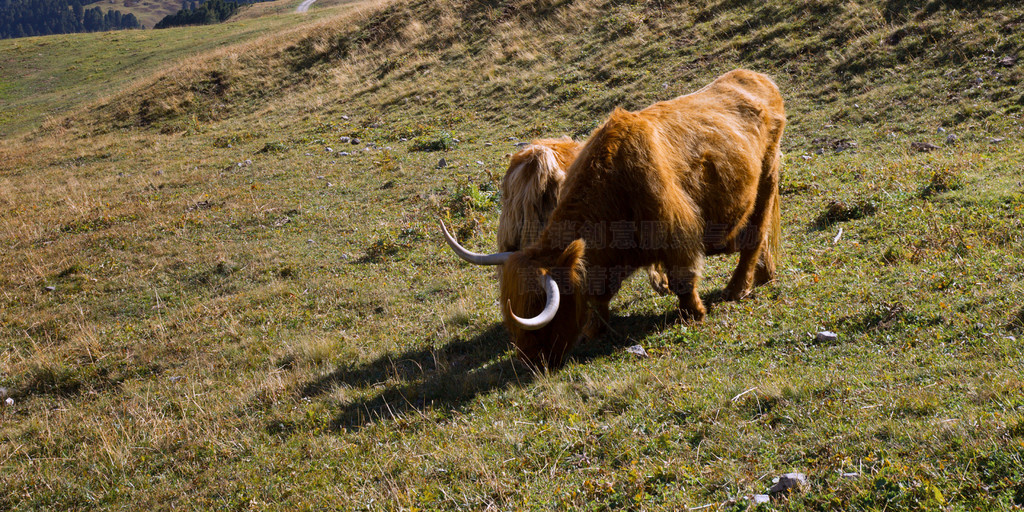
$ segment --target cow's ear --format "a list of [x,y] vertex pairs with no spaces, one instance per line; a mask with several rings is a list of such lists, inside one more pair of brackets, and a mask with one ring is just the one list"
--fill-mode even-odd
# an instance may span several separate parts
[[576,267],[582,267],[583,262],[582,261],[585,250],[585,241],[581,238],[573,241],[561,254],[556,263],[557,267],[576,269]]

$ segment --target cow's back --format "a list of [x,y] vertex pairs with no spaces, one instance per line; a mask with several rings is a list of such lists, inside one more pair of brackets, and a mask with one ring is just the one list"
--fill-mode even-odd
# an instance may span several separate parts
[[778,89],[768,76],[746,70],[735,70],[724,75],[697,92],[653,105],[638,113],[658,128],[652,135],[656,146],[673,149],[664,155],[664,164],[670,167],[679,185],[700,209],[703,221],[712,229],[733,232],[747,215],[753,204],[765,161],[779,152],[778,141],[785,123],[784,102]]
[[[778,152],[778,138],[785,123],[783,100],[776,86],[767,76],[745,70],[737,70],[726,74],[697,92],[655,104],[636,113],[617,109],[592,135],[573,164],[563,188],[563,198],[552,217],[564,220],[606,222],[629,221],[639,228],[648,225],[668,226],[683,243],[704,243],[705,229],[719,231],[724,238],[731,238],[742,228],[754,205],[766,155]],[[566,236],[551,232],[547,243],[554,247]],[[598,257],[591,250],[587,257]],[[648,264],[638,260],[633,264]]]

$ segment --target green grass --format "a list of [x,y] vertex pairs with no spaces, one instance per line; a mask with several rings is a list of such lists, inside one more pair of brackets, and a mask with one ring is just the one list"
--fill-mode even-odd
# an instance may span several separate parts
[[[1021,8],[939,2],[608,3],[607,2],[397,3],[357,15],[338,9],[317,20],[295,16],[239,22],[295,27],[254,45],[198,56],[79,109],[78,101],[62,103],[75,113],[0,145],[0,383],[15,405],[0,407],[0,509],[295,508],[462,510],[498,509],[673,510],[689,507],[742,510],[782,472],[804,471],[812,487],[772,506],[797,510],[1005,510],[1024,505],[1024,356],[1024,194],[1018,69],[997,62],[1021,48]],[[610,334],[573,352],[573,360],[559,372],[538,375],[515,362],[499,317],[494,273],[456,260],[438,235],[437,216],[451,218],[462,242],[478,250],[493,249],[499,202],[495,192],[514,142],[531,137],[589,133],[616,104],[633,108],[696,89],[724,70],[741,66],[770,73],[786,96],[790,123],[783,141],[783,257],[779,280],[739,303],[718,301],[736,258],[710,258],[701,292],[712,308],[704,324],[678,324],[673,299],[655,296],[641,276],[630,280],[614,302]],[[55,49],[148,32],[20,40]],[[215,47],[230,25],[180,30],[179,37]],[[27,102],[29,85],[0,89],[4,101]],[[933,142],[939,151],[916,153],[910,142]],[[642,344],[652,357],[641,360],[624,349]],[[168,63],[152,42],[132,43]],[[814,340],[821,329],[838,333],[835,343]]]
[[[0,86],[0,136],[9,137],[35,129],[46,119],[60,119],[82,106],[121,90],[133,82],[147,77],[184,59],[293,27],[297,22],[320,19],[326,13],[312,11],[305,16],[289,14],[295,7],[289,4],[280,13],[256,18],[248,18],[244,9],[240,16],[246,19],[207,26],[157,30],[137,30],[0,40],[1,65],[3,70]],[[247,10],[274,12],[284,2],[272,2],[265,5],[251,6]]]

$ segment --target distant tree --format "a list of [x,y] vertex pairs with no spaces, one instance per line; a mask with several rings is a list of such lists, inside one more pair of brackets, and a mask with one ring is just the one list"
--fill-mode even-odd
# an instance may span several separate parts
[[0,38],[21,37],[76,32],[140,28],[138,21],[134,16],[129,17],[116,10],[109,10],[105,13],[98,5],[86,10],[84,6],[94,2],[94,0],[0,0]]

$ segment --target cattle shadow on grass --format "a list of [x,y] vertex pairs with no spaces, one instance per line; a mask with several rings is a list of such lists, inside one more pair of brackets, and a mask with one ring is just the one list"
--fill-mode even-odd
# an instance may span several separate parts
[[[334,430],[357,431],[367,426],[429,411],[447,417],[461,410],[480,395],[504,389],[528,385],[536,379],[539,370],[528,367],[514,358],[505,356],[509,348],[509,338],[503,326],[495,324],[469,339],[456,339],[441,347],[416,349],[397,354],[389,354],[358,366],[340,366],[331,373],[308,383],[299,390],[300,396],[310,398],[330,393],[338,387],[381,389],[378,394],[343,405],[329,426]],[[607,333],[598,339],[575,348],[568,359],[584,363],[619,352],[623,347],[636,344],[650,333],[670,325],[677,314],[672,311],[662,314],[622,317],[613,315]]]

